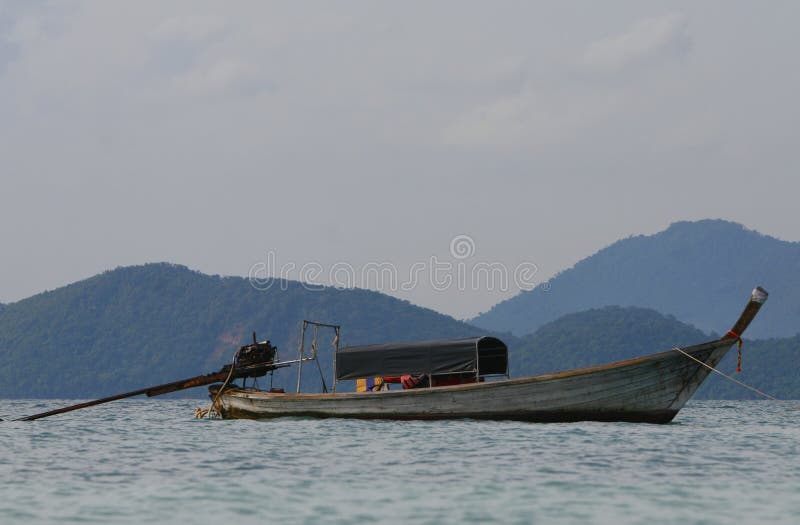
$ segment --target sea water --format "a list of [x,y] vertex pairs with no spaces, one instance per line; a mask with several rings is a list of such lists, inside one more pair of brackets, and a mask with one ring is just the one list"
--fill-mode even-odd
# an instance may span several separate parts
[[194,419],[194,408],[208,404],[198,400],[141,400],[124,401],[31,422],[11,422],[7,420],[69,404],[65,401],[5,400],[0,409],[0,435],[1,523],[180,523],[203,524],[244,523],[643,523],[800,523],[800,412],[774,402],[691,402],[670,425],[606,423],[539,424],[461,420],[440,422],[404,422],[290,418],[267,421]]

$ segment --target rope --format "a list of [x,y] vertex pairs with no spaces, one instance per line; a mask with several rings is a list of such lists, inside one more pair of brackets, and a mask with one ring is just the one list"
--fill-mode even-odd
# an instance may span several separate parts
[[736,372],[739,373],[742,371],[741,363],[742,365],[742,351],[743,341],[740,335],[732,330],[728,330],[727,335],[729,335],[736,339],[738,347],[737,362]]
[[780,402],[786,404],[789,408],[800,411],[800,406],[790,402],[783,400],[777,398],[745,383],[719,370],[696,358],[688,353],[677,347],[674,347],[673,349],[712,371],[753,392],[767,399]]
[[314,327],[314,333],[311,345],[312,354],[312,358],[316,359],[317,346],[318,330],[319,326],[315,324]]
[[208,415],[215,413],[221,416],[221,411],[217,409],[217,402],[220,396],[231,379],[235,368],[235,363],[241,349],[240,349],[235,352],[229,372],[227,377],[215,396],[209,409],[201,409],[197,408],[195,412],[195,417],[199,419],[203,418]]

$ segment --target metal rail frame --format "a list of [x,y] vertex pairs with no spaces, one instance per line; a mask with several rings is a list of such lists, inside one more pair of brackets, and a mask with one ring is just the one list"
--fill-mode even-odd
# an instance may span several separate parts
[[[327,388],[321,368],[317,359],[316,344],[319,327],[334,329],[335,335],[334,342],[333,383],[332,387],[334,394],[336,390],[336,378],[335,361],[339,346],[341,327],[337,325],[306,320],[304,319],[301,325],[301,333],[300,342],[298,350],[298,359],[295,361],[288,361],[285,363],[294,362],[298,362],[298,369],[296,389],[296,393],[300,393],[301,389],[302,367],[303,362],[308,361],[316,361],[318,366],[323,386],[323,390],[327,393]],[[305,336],[306,330],[309,325],[314,326],[314,338],[312,342],[312,350],[311,357],[304,357]]]

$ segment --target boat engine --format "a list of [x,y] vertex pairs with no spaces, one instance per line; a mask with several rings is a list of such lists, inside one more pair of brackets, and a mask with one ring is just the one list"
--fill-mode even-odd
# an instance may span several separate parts
[[269,340],[265,341],[257,342],[255,332],[253,335],[253,343],[241,347],[237,353],[234,365],[234,377],[240,378],[253,377],[260,377],[265,375],[270,371],[282,366],[276,361],[277,347],[273,346]]

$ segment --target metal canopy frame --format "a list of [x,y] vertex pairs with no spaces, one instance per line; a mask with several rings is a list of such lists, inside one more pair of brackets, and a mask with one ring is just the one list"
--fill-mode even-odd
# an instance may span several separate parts
[[[326,328],[333,329],[335,334],[333,342],[334,350],[334,363],[333,384],[332,388],[334,393],[336,388],[335,356],[338,351],[341,331],[340,325],[337,325],[306,320],[302,320],[301,334],[298,352],[298,368],[296,389],[296,393],[300,393],[301,389],[302,366],[304,361],[316,361],[324,393],[327,393],[327,388],[323,373],[317,357],[317,341],[319,333],[319,328]],[[311,345],[311,355],[305,358],[305,338],[306,332],[309,326],[313,326],[313,337]]]

